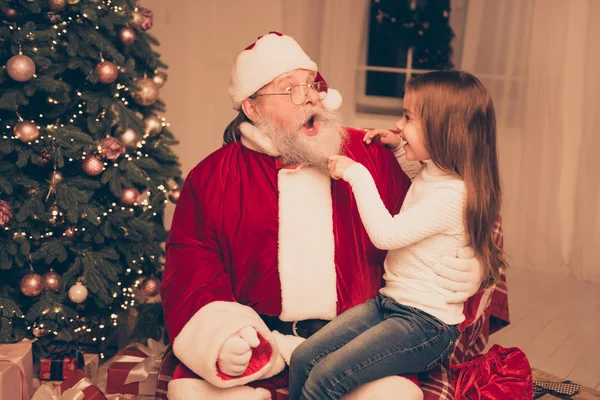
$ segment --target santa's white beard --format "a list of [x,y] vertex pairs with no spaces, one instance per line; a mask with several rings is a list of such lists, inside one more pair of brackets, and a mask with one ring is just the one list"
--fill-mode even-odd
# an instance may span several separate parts
[[[282,162],[286,165],[290,165],[302,163],[312,166],[327,173],[328,156],[333,155],[338,155],[347,136],[346,131],[343,129],[339,115],[335,112],[323,109],[307,108],[305,114],[293,123],[282,126],[276,122],[263,116],[259,117],[255,124],[258,129],[271,139],[274,147],[281,156]],[[313,136],[307,136],[302,131],[303,125],[313,116],[318,125],[318,133]]]

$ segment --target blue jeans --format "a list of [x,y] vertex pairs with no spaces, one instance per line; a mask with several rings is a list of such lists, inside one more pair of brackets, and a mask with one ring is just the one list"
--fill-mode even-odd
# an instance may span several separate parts
[[387,297],[380,295],[343,313],[296,348],[291,357],[290,366],[289,400],[304,399],[337,399],[362,384],[388,376],[422,372],[435,368],[445,360],[452,352],[459,333],[458,325],[449,326],[438,319],[425,312],[415,308],[402,305]]

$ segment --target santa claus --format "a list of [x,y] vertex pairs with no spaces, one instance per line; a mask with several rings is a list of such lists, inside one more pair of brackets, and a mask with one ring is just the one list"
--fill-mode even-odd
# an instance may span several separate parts
[[[392,152],[378,144],[364,145],[362,131],[342,127],[335,110],[342,98],[324,82],[316,65],[291,37],[271,31],[239,54],[232,70],[229,92],[234,108],[240,113],[225,130],[224,146],[207,157],[190,172],[182,189],[167,245],[167,256],[161,289],[166,326],[173,341],[173,351],[179,361],[168,389],[169,399],[268,399],[279,389],[287,386],[286,367],[292,351],[298,344],[340,313],[375,296],[382,283],[382,264],[386,253],[373,247],[362,225],[350,186],[342,180],[332,181],[327,173],[327,157],[332,154],[346,154],[369,169],[390,212],[397,214],[411,181],[400,168]],[[481,267],[475,258],[450,259],[435,268],[442,285],[455,292],[455,298],[447,301],[463,301],[479,290]],[[423,393],[415,381],[401,377],[390,377],[361,386],[347,398],[423,398]]]

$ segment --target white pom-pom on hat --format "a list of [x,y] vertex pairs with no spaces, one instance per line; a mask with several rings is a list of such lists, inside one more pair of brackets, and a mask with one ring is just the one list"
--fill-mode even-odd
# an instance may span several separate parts
[[329,87],[327,97],[323,100],[322,101],[323,106],[327,109],[333,111],[339,109],[342,103],[342,98],[341,94],[338,90],[330,88]]

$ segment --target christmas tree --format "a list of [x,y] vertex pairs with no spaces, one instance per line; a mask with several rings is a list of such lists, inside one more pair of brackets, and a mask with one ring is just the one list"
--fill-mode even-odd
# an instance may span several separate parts
[[[152,26],[152,13],[132,0],[0,0],[0,137],[0,343],[19,341],[25,337],[38,337],[40,343],[55,344],[105,346],[115,334],[123,315],[145,301],[157,298],[167,233],[163,226],[163,212],[168,199],[177,202],[181,180],[178,160],[170,147],[176,143],[166,121],[157,114],[165,110],[158,91],[166,81],[165,66],[152,46],[159,42],[146,31]],[[144,309],[152,318],[141,317],[147,328],[146,335],[159,336],[161,312],[159,302]]]

